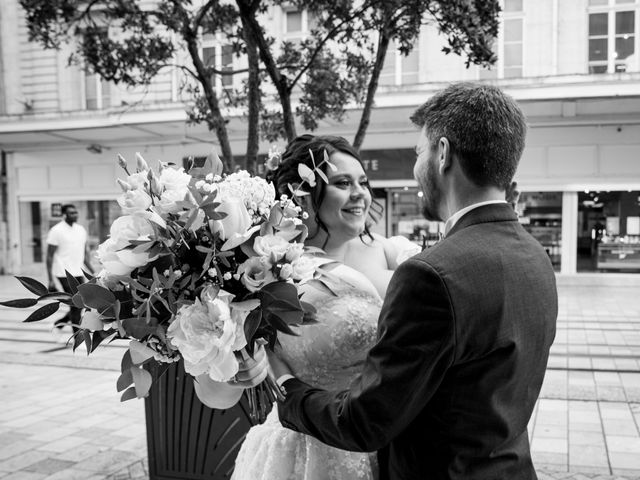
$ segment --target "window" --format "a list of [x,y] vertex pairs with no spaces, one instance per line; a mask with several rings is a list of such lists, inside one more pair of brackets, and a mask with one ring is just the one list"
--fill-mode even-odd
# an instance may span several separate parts
[[[85,66],[83,74],[84,78],[83,86],[84,90],[84,105],[87,110],[99,110],[110,107],[110,88],[109,83]],[[102,38],[106,38],[108,34],[107,29],[100,29],[99,31],[90,33],[86,32],[83,37],[85,42],[90,41],[94,43],[98,42]]]
[[638,42],[638,36],[635,31],[640,19],[640,11],[637,0],[589,0],[588,31],[588,72],[594,74],[633,71],[638,71],[640,67],[637,52],[639,47]]
[[285,11],[285,30],[287,34],[299,34],[303,32],[303,12],[295,10],[296,11]]
[[84,95],[85,99],[84,103],[87,110],[98,110],[110,107],[110,92],[109,83],[103,79],[98,75],[85,70],[84,75]]
[[407,85],[419,83],[419,48],[417,40],[414,47],[407,56],[402,55],[396,47],[395,42],[390,43],[386,56],[384,65],[380,75],[379,82],[380,85]]
[[498,57],[496,63],[490,68],[479,68],[478,79],[515,78],[523,77],[524,53],[524,23],[523,0],[504,0],[500,29],[498,37],[494,40],[493,50]]
[[[214,68],[218,71],[233,71],[233,50],[231,45],[216,42],[212,45],[206,46],[202,49],[202,56],[205,66]],[[216,73],[212,73],[212,81],[213,87],[221,94],[222,90],[233,89],[233,75],[223,75]]]
[[503,49],[503,78],[522,77],[523,71],[523,18],[505,18],[503,32],[504,40]]

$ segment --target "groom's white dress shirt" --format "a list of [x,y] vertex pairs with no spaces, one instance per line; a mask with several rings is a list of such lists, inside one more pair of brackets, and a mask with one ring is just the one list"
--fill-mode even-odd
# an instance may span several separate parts
[[445,230],[444,237],[450,232],[453,227],[464,215],[472,210],[485,205],[507,203],[506,200],[490,200],[476,203],[468,206],[456,212],[447,219],[445,223]]

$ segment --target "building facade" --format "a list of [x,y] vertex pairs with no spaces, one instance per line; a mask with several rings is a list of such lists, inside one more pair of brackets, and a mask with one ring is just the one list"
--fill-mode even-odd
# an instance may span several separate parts
[[[376,230],[387,235],[403,234],[425,245],[437,238],[441,226],[421,219],[419,193],[412,175],[417,133],[408,120],[413,110],[435,92],[453,81],[477,81],[499,85],[519,102],[528,119],[529,129],[526,148],[516,177],[522,193],[518,207],[521,222],[545,246],[558,272],[569,274],[585,272],[640,272],[640,15],[640,0],[504,0],[499,37],[494,45],[499,59],[497,65],[489,70],[474,66],[465,69],[464,58],[442,54],[443,41],[434,27],[425,26],[413,52],[405,58],[393,49],[387,57],[370,124],[362,149],[364,165],[386,213]],[[109,223],[119,214],[116,198],[117,152],[130,159],[139,151],[148,160],[179,161],[190,156],[205,156],[215,145],[215,137],[203,126],[187,126],[176,72],[165,72],[145,91],[120,89],[65,63],[69,52],[48,51],[28,41],[24,19],[16,0],[6,0],[0,13],[0,142],[3,183],[0,214],[0,269],[10,273],[41,271],[44,258],[43,240],[49,227],[60,219],[59,210],[62,203],[75,203],[88,230],[93,248],[107,236]],[[309,21],[305,12],[279,8],[268,13],[273,32],[290,39],[305,35]],[[223,69],[240,61],[216,37],[203,38],[203,57]],[[361,111],[356,107],[349,109],[343,123],[322,120],[318,132],[354,137]],[[228,125],[234,152],[243,150],[246,126],[234,117]],[[270,145],[264,143],[260,150],[265,154]]]

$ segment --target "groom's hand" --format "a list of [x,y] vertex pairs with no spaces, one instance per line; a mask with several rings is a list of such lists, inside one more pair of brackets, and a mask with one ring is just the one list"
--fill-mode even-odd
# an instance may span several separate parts
[[253,358],[244,350],[238,353],[239,370],[234,379],[228,382],[229,385],[242,388],[251,388],[256,386],[262,382],[266,377],[268,373],[268,369],[269,365],[265,349],[263,345],[258,345],[254,352]]

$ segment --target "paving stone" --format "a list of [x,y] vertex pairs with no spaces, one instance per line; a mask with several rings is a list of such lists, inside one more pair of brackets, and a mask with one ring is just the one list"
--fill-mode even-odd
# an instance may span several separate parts
[[66,461],[55,458],[47,458],[32,464],[24,468],[25,471],[39,473],[47,474],[47,475],[72,467],[74,464],[74,462]]

